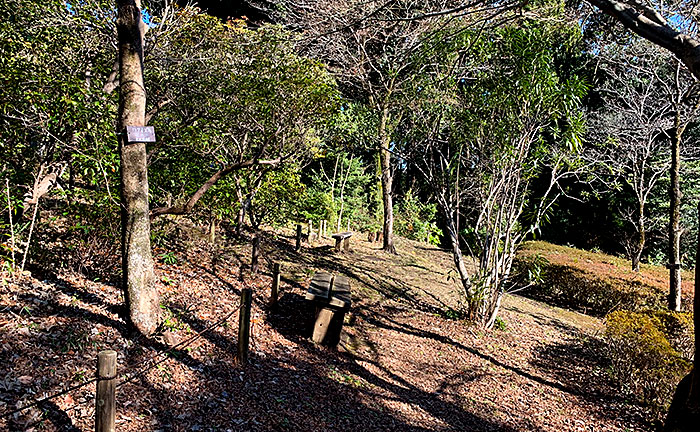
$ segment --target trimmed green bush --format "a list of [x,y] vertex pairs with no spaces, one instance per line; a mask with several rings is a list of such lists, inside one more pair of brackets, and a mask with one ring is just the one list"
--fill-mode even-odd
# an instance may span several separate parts
[[694,341],[693,332],[693,319],[691,313],[662,311],[644,311],[640,312],[616,311],[606,317],[605,337],[611,362],[611,375],[621,386],[623,392],[634,397],[642,403],[650,407],[657,416],[668,408],[677,383],[691,370]]

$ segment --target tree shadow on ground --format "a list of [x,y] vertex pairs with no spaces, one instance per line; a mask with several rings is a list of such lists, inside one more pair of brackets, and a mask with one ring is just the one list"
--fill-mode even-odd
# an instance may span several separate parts
[[[332,246],[325,245],[311,248],[304,247],[300,252],[294,251],[286,240],[269,237],[266,241],[273,247],[270,252],[271,260],[282,260],[293,263],[294,268],[313,269],[322,269],[327,272],[342,274],[360,283],[362,288],[378,292],[384,298],[402,301],[414,309],[432,313],[443,313],[449,306],[434,296],[432,297],[437,305],[429,304],[419,297],[412,286],[404,281],[399,277],[377,274],[375,269],[363,264],[360,260],[355,261],[351,266],[338,258],[338,253],[334,251]],[[352,256],[353,252],[341,253]],[[358,293],[357,288],[353,288],[353,292]]]
[[[149,428],[175,431],[198,430],[204,431],[226,429],[247,431],[284,430],[294,431],[331,430],[365,431],[370,430],[393,430],[426,432],[430,430],[515,432],[515,429],[464,410],[453,402],[442,400],[439,395],[424,391],[406,382],[392,383],[333,351],[322,349],[303,339],[303,331],[292,326],[288,333],[299,340],[294,352],[273,357],[262,353],[251,352],[251,362],[246,368],[235,364],[234,356],[236,341],[229,333],[206,332],[201,336],[217,348],[219,356],[196,358],[183,346],[171,351],[169,361],[154,369],[152,375],[138,377],[118,390],[117,410],[120,427],[126,427],[133,422]],[[154,339],[135,339],[131,347],[120,352],[120,376],[143,371],[151,357],[170,348]],[[69,306],[53,303],[44,315],[60,318],[80,318],[80,323],[99,324],[123,332],[123,323],[76,305]],[[62,410],[52,401],[43,405],[45,418],[40,426],[60,430],[78,430],[91,426],[92,418],[81,418],[76,423],[70,410]],[[301,296],[286,293],[280,301],[281,307],[273,314],[280,321],[295,320]],[[30,333],[26,336],[32,343],[32,350],[41,349],[48,354],[57,348],[50,343],[52,327],[39,334]],[[402,412],[394,410],[396,402],[414,406],[435,420],[424,424],[419,420],[408,421]],[[194,330],[207,328],[211,323],[184,309],[181,315],[183,320]],[[178,364],[191,373],[184,388],[173,390]],[[25,352],[23,344],[14,344],[1,357],[28,358],[34,352]],[[43,371],[53,366],[54,357],[48,355],[36,361],[34,367]],[[359,376],[364,384],[348,382],[342,370],[348,370]],[[18,392],[9,402],[11,406],[27,395]],[[93,403],[88,396],[84,402],[88,406]],[[26,297],[19,302],[31,302],[31,297]],[[100,303],[97,299],[87,296],[95,303]],[[1,313],[11,313],[6,307]]]

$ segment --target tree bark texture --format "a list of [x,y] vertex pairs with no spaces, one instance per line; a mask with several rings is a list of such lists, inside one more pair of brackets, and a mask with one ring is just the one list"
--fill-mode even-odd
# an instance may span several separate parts
[[669,309],[675,311],[681,311],[681,284],[680,241],[681,237],[680,216],[680,202],[681,198],[680,181],[680,146],[682,137],[680,127],[680,114],[677,110],[675,121],[676,125],[675,132],[673,136],[671,160],[671,182],[669,194],[670,205],[669,208],[670,213],[669,222],[669,254],[668,258],[670,275],[669,284]]
[[146,95],[143,79],[143,38],[145,31],[145,25],[141,19],[140,0],[118,0],[118,16],[117,21],[120,81],[120,99],[117,130],[119,143],[121,184],[121,225],[122,283],[130,322],[136,330],[145,335],[150,335],[155,331],[159,323],[159,299],[154,280],[154,267],[150,243],[150,230],[147,171],[147,156],[145,143],[128,143],[126,135],[125,126],[144,126],[145,118]]
[[383,234],[383,251],[396,254],[396,249],[393,240],[393,225],[394,219],[393,215],[392,180],[390,161],[391,160],[390,147],[390,141],[387,130],[388,107],[384,106],[382,110],[379,128],[380,150],[381,183],[382,189],[382,197],[384,213]]

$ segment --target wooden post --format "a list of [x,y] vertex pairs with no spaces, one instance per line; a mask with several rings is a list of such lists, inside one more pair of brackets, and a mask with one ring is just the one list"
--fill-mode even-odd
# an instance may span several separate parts
[[253,239],[252,247],[251,266],[251,272],[256,273],[258,269],[258,261],[260,249],[260,243],[261,239],[259,233],[256,233]]
[[313,230],[312,220],[308,220],[307,230],[307,234],[309,237],[309,239],[311,235]]
[[343,244],[343,248],[344,252],[348,252],[349,251],[350,237],[346,237],[348,238],[345,238]]
[[295,250],[300,252],[301,248],[302,226],[301,224],[297,224],[296,231],[296,243]]
[[117,360],[117,353],[111,349],[99,352],[97,360],[97,379],[95,405],[95,432],[115,432],[115,423],[116,405],[115,401]]
[[281,266],[280,263],[273,263],[273,272],[271,292],[270,301],[270,305],[272,306],[276,305],[278,298],[279,285],[280,285]]
[[239,315],[238,347],[238,359],[241,364],[246,364],[248,360],[250,329],[250,321],[252,298],[252,292],[250,288],[244,288],[241,292],[241,297],[240,299],[242,307],[240,308]]

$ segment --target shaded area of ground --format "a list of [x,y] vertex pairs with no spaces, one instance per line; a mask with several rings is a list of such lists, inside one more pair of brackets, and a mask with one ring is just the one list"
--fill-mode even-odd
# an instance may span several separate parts
[[[91,377],[98,350],[109,348],[119,351],[119,372],[128,376],[150,364],[148,360],[171,345],[198,333],[237,307],[241,287],[254,289],[251,363],[244,368],[235,361],[237,315],[190,345],[173,350],[161,364],[118,390],[117,428],[124,431],[293,430],[505,431],[616,431],[651,430],[641,421],[640,409],[619,399],[605,372],[606,363],[596,336],[600,321],[517,297],[506,298],[504,309],[505,331],[482,332],[459,321],[443,318],[459,303],[450,254],[433,247],[398,239],[399,256],[380,253],[379,246],[354,237],[349,254],[335,254],[328,239],[293,251],[291,231],[267,232],[263,244],[262,273],[249,274],[250,238],[210,245],[200,240],[185,241],[168,265],[160,261],[158,270],[168,337],[144,340],[129,335],[120,316],[122,298],[117,288],[68,273],[42,282],[28,277],[0,288],[0,413]],[[351,277],[354,303],[339,350],[317,347],[308,340],[310,314],[302,297],[311,274],[319,268]],[[14,417],[0,420],[0,429],[89,430],[93,427],[93,383]],[[275,308],[268,307],[269,266],[277,260],[284,264],[281,298]]]

